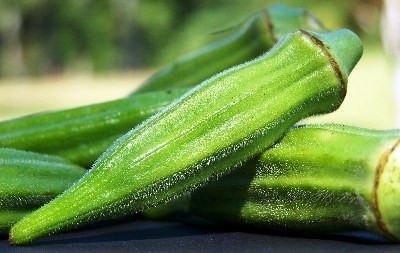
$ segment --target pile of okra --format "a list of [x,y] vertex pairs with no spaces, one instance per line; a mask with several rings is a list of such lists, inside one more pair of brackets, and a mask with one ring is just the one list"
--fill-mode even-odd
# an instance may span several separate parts
[[348,29],[329,31],[307,10],[275,5],[247,15],[247,19],[224,34],[224,38],[205,47],[175,60],[154,74],[137,89],[127,96],[116,100],[69,109],[38,113],[0,122],[0,232],[8,234],[11,245],[29,244],[41,238],[101,221],[130,217],[135,213],[149,219],[168,219],[180,215],[198,216],[216,223],[268,230],[293,231],[310,234],[333,234],[352,231],[365,231],[379,235],[390,241],[398,241],[400,237],[400,150],[400,130],[381,130],[334,124],[298,124],[304,118],[337,110],[345,99],[349,76],[362,54],[363,48],[360,38]]

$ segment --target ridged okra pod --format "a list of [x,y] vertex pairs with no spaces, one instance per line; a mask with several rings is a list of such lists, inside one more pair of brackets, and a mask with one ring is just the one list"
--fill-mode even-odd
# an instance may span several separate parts
[[233,68],[215,76],[192,89],[178,100],[116,141],[97,161],[89,172],[74,186],[54,200],[23,219],[11,229],[10,242],[14,244],[26,244],[40,237],[97,220],[130,214],[161,203],[191,191],[211,179],[228,172],[260,153],[275,142],[289,128],[298,121],[310,115],[330,112],[338,108],[344,99],[348,75],[362,54],[361,42],[355,34],[348,30],[339,30],[331,33],[321,34],[305,31],[298,31],[288,35],[278,42],[274,48],[264,55],[252,61]]
[[18,150],[5,148],[0,148],[0,233],[7,233],[10,227],[24,216],[51,200],[68,188],[75,182],[85,174],[86,170],[70,163],[61,158],[53,156]]
[[356,231],[367,231],[383,235],[390,240],[400,241],[400,130],[371,130],[348,126],[334,125],[314,125],[295,127],[283,139],[252,162],[215,182],[193,193],[190,202],[190,211],[215,220],[270,229],[301,231],[307,233],[328,233]]
[[280,5],[275,5],[256,12],[249,16],[247,20],[226,37],[199,50],[192,52],[177,59],[154,74],[134,92],[132,94],[139,92],[168,89],[176,87],[192,87],[214,75],[224,70],[234,66],[253,59],[270,49],[276,42],[280,38],[284,35],[297,29],[307,29],[317,31],[325,30],[318,20],[310,13],[304,9],[295,9]]
[[125,98],[112,101],[77,107],[72,109],[44,112],[0,122],[0,147],[6,147],[56,155],[64,158],[74,163],[87,167],[93,164],[96,159],[104,152],[109,145],[136,125],[148,118],[185,93],[189,89],[174,89],[176,90],[149,92],[140,94]]

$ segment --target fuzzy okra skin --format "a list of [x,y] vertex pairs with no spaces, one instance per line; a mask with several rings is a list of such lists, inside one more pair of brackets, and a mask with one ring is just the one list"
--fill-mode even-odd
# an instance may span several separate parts
[[176,90],[149,92],[140,94],[126,98],[95,104],[77,107],[72,109],[53,111],[34,114],[6,121],[0,122],[0,147],[6,147],[55,155],[60,156],[72,162],[83,166],[88,167],[104,152],[109,145],[136,125],[153,115],[188,91],[188,89],[174,89]]
[[[373,130],[347,126],[325,124],[327,125],[316,125],[300,126],[293,129],[271,148],[264,152],[261,156],[245,166],[193,193],[191,197],[189,210],[193,213],[220,221],[271,229],[295,230],[310,233],[327,233],[357,231],[367,231],[380,234],[391,240],[400,241],[400,130]],[[220,194],[228,191],[230,194]]]
[[188,54],[176,60],[158,71],[137,89],[132,94],[140,92],[159,90],[180,87],[192,87],[212,76],[224,70],[255,58],[270,49],[280,37],[297,29],[307,29],[317,31],[323,31],[324,29],[320,22],[310,13],[307,10],[299,8],[290,8],[283,5],[275,5],[253,13],[241,26],[238,30],[227,37],[206,47]]
[[233,68],[213,77],[192,89],[178,100],[116,141],[97,161],[92,168],[77,184],[49,203],[23,219],[11,229],[9,241],[13,244],[26,244],[40,237],[98,220],[127,215],[161,203],[191,191],[211,179],[228,172],[260,153],[275,142],[292,125],[303,118],[314,114],[331,112],[339,107],[345,96],[347,77],[362,54],[362,47],[359,38],[349,30],[340,30],[325,34],[300,31],[289,34],[277,43],[275,47],[264,55],[252,61]]
[[54,156],[6,148],[0,148],[0,233],[7,233],[10,227],[24,216],[33,211],[54,198],[68,188],[75,182],[85,174],[86,170],[61,158]]

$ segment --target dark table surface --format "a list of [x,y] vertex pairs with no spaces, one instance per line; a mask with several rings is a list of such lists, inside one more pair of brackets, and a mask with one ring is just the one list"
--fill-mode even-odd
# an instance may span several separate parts
[[389,244],[368,234],[325,236],[310,236],[306,237],[292,234],[253,231],[244,229],[223,228],[222,226],[209,225],[198,225],[176,222],[135,220],[127,222],[104,226],[99,226],[77,231],[73,231],[51,236],[41,240],[30,246],[10,247],[6,237],[2,237],[0,241],[0,253],[17,252],[95,252],[209,252],[325,252],[360,252],[364,253],[373,252],[400,252],[400,244]]

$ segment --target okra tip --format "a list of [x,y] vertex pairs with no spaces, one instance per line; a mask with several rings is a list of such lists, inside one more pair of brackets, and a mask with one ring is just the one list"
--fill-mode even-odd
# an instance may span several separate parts
[[11,235],[10,233],[9,238],[8,240],[10,245],[14,245],[15,244],[14,241],[12,234]]
[[382,155],[378,164],[376,171],[373,200],[374,213],[375,215],[377,225],[381,231],[394,241],[400,241],[400,139]]
[[15,240],[13,235],[10,231],[8,241],[11,246],[22,245],[24,245],[24,243],[19,243],[16,241]]
[[363,48],[361,39],[353,32],[347,29],[342,29],[331,32],[321,33],[309,31],[305,32],[313,36],[317,43],[322,43],[322,45],[328,52],[333,58],[336,63],[337,67],[345,74],[347,78],[361,57],[363,52]]
[[14,234],[11,228],[9,235],[8,241],[11,246],[25,245],[29,243],[31,241],[29,240],[24,240],[18,241],[20,240],[15,240],[15,238],[13,234]]

